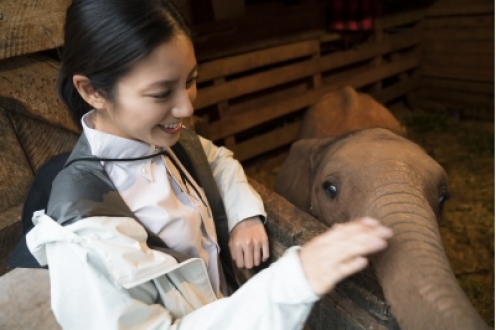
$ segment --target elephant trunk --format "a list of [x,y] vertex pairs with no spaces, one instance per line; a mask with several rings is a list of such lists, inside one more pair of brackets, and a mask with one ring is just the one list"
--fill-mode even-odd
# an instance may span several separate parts
[[410,194],[401,197],[397,196],[394,203],[389,197],[378,198],[374,201],[377,206],[375,217],[381,220],[383,224],[393,229],[394,235],[387,249],[373,257],[372,261],[386,298],[402,329],[448,329],[452,330],[481,329],[489,328],[474,308],[461,288],[451,269],[442,245],[435,215],[425,200],[421,198],[417,199]]

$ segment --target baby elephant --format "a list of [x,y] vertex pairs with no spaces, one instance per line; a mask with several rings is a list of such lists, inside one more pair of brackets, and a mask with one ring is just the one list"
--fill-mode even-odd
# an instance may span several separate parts
[[[347,113],[342,108],[327,108],[325,114],[321,104],[317,103],[309,112],[304,120],[303,127],[319,127],[317,133],[333,137],[315,136],[295,142],[276,179],[276,191],[298,207],[312,214],[328,226],[364,216],[374,217],[395,232],[387,249],[370,258],[389,304],[402,329],[489,329],[459,286],[445,254],[439,233],[438,223],[444,203],[449,194],[447,176],[442,167],[425,152],[422,148],[391,130],[382,128],[367,128],[370,123],[353,122],[353,129],[360,129],[352,132],[341,125],[337,128],[342,135],[336,135],[324,125],[330,117],[334,121],[340,119],[326,113]],[[347,88],[322,98],[326,104],[355,107],[352,112],[360,118],[370,118],[369,109],[373,108],[381,112],[388,111],[371,99]],[[368,108],[360,108],[363,98],[367,98]],[[314,116],[313,111],[318,111],[319,117]],[[308,130],[305,135],[313,135]]]

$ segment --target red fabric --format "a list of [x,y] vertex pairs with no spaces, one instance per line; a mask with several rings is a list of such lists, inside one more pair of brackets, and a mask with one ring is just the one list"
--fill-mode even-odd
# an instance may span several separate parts
[[328,0],[328,27],[330,30],[341,31],[366,31],[374,29],[375,18],[379,15],[380,7],[380,0]]

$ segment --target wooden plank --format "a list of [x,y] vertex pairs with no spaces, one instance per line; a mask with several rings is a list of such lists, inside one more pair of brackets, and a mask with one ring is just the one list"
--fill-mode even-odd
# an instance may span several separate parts
[[380,103],[385,104],[388,102],[403,96],[419,88],[420,86],[420,78],[416,77],[398,83],[392,86],[390,86],[382,90],[377,93],[373,93],[372,96]]
[[59,65],[58,63],[46,57],[37,55],[12,58],[6,61],[0,61],[0,105],[12,111],[44,120],[57,126],[61,126],[74,132],[79,132],[64,106],[59,100],[55,91],[55,83]]
[[427,10],[426,17],[447,16],[463,16],[483,14],[490,14],[494,13],[494,2],[482,3],[458,3],[455,5],[450,5],[445,2],[437,2],[437,4],[431,7]]
[[313,104],[318,97],[323,93],[320,89],[295,96],[288,94],[284,100],[261,108],[253,108],[252,111],[241,113],[235,116],[232,116],[224,120],[220,120],[209,124],[202,133],[211,140],[216,140],[242,131],[268,121],[307,107]]
[[440,88],[448,90],[459,91],[471,92],[473,93],[490,94],[494,95],[494,89],[495,87],[494,82],[490,83],[449,79],[445,79],[426,77],[422,77],[420,84],[423,88],[434,88],[432,89]]
[[485,15],[483,16],[478,16],[444,17],[426,18],[420,23],[421,27],[427,30],[433,29],[444,28],[462,28],[487,27],[494,28],[494,23],[495,23],[493,15]]
[[[395,63],[387,64],[372,69],[368,68],[355,72],[347,72],[333,77],[333,80],[320,88],[302,94],[296,95],[287,94],[285,98],[276,100],[274,103],[269,103],[262,107],[255,107],[251,110],[216,121],[211,123],[200,132],[204,136],[214,140],[220,139],[285,115],[312,105],[320,96],[334,89],[348,85],[357,88],[362,87],[371,83],[399,73],[404,72],[414,67],[418,66],[419,61],[417,52],[407,57],[399,60]],[[383,99],[392,99],[410,91],[419,83],[415,80],[412,80],[386,90],[382,96]]]
[[300,122],[296,122],[274,130],[268,133],[260,135],[241,143],[237,144],[233,149],[234,157],[240,161],[244,161],[248,159],[280,147],[287,145],[297,139],[301,123]]
[[411,47],[420,43],[420,36],[417,30],[414,30],[388,37],[384,36],[380,43],[373,42],[367,43],[352,50],[333,53],[321,57],[320,64],[320,71],[323,72],[338,68],[358,62],[370,59],[376,56]]
[[422,60],[424,65],[431,66],[464,67],[469,68],[474,67],[485,68],[489,70],[494,70],[494,57],[490,55],[486,54],[465,54],[461,55],[456,53],[455,54],[441,53],[434,53],[426,52]]
[[424,88],[419,91],[419,97],[430,100],[446,102],[477,106],[484,107],[494,107],[494,95],[457,91],[441,89]]
[[236,104],[232,104],[229,109],[229,113],[233,115],[256,109],[273,106],[273,105],[286,100],[290,96],[294,96],[299,95],[305,93],[308,89],[308,83],[301,83],[296,85],[282,89],[268,91],[266,95],[264,92],[264,95],[256,97],[251,97],[244,101],[240,103]]
[[485,107],[469,106],[465,104],[458,103],[449,101],[439,101],[423,99],[416,97],[413,106],[418,109],[436,112],[447,113],[458,112],[458,113],[468,117],[473,118],[484,120],[488,120],[493,121],[495,115],[493,107]]
[[494,72],[490,70],[483,68],[477,68],[455,67],[444,67],[422,65],[421,70],[423,75],[427,77],[443,78],[463,80],[483,82],[494,82]]
[[489,54],[494,56],[494,41],[476,41],[470,40],[454,41],[434,40],[429,41],[424,41],[423,46],[425,53],[433,53],[440,52],[438,53],[459,54]]
[[465,40],[470,41],[494,41],[494,29],[484,27],[479,28],[467,29],[439,29],[429,30],[425,31],[424,36],[425,40],[430,41],[435,41],[439,40],[448,41],[461,41]]
[[264,66],[271,64],[313,55],[319,52],[319,43],[316,39],[293,44],[275,47],[268,49],[257,51],[222,59],[215,60],[199,64],[198,71],[199,75],[197,80],[200,82],[211,80],[217,78],[226,76]]
[[261,90],[300,79],[306,77],[312,76],[317,70],[318,63],[311,60],[297,63],[279,68],[269,70],[246,77],[241,78],[230,81],[220,86],[213,86],[200,89],[198,96],[194,104],[195,108],[198,109],[214,104],[218,102],[237,97]]
[[389,63],[376,68],[363,68],[330,76],[323,79],[324,88],[332,89],[347,86],[358,88],[371,84],[379,80],[410,70],[419,66],[420,61],[418,52],[414,51],[395,62]]
[[414,23],[421,21],[425,16],[425,10],[422,9],[418,10],[413,10],[392,14],[385,16],[380,19],[381,23],[381,29],[387,29],[393,27],[408,25]]
[[63,27],[65,19],[65,12],[71,1],[69,0],[41,0],[37,1],[23,0],[15,1],[2,1],[0,11],[0,59],[49,49],[61,46],[63,43]]

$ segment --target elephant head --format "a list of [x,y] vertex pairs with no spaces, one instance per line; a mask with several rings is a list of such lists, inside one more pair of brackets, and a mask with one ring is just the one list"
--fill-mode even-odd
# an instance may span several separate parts
[[298,207],[314,215],[325,224],[330,225],[364,216],[374,217],[395,231],[386,250],[371,257],[371,261],[388,302],[402,329],[486,329],[487,325],[477,313],[459,286],[450,267],[441,242],[438,225],[444,202],[448,196],[447,175],[441,166],[416,144],[386,129],[374,128],[354,132],[339,137],[316,139],[303,139],[294,143],[287,158],[280,171],[276,181],[276,191]]

